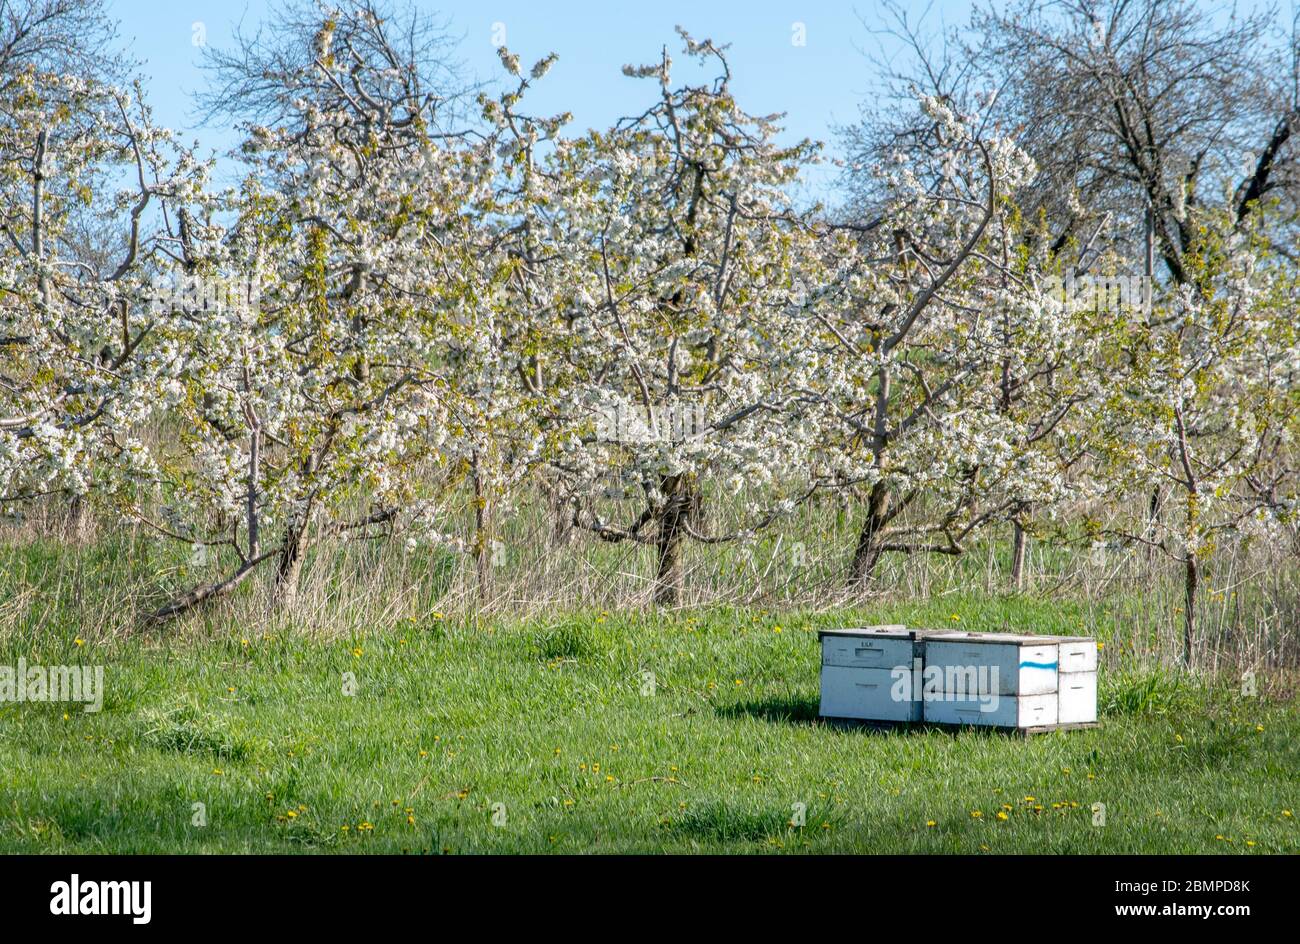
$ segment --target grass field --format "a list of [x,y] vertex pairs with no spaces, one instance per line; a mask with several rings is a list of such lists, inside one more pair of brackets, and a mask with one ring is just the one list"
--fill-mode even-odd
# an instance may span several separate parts
[[[105,664],[106,699],[98,715],[75,706],[25,703],[0,705],[0,852],[625,852],[1300,853],[1300,720],[1288,692],[1275,688],[1249,699],[1227,680],[1212,683],[1151,666],[1113,641],[1102,653],[1101,729],[1022,737],[974,731],[841,729],[818,722],[818,626],[884,621],[1095,634],[1106,644],[1118,629],[1094,608],[1025,596],[974,596],[812,615],[713,608],[677,615],[633,617],[593,614],[471,625],[432,616],[342,638],[307,638],[291,632],[181,639],[141,634],[122,639],[81,639],[72,628],[0,643],[0,661]],[[1105,825],[1094,825],[1093,803],[1105,804]],[[798,828],[795,804],[804,804],[806,824]]]

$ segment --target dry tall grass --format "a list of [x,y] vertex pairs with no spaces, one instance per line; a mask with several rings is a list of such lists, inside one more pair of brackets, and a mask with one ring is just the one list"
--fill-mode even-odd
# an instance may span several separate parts
[[[0,530],[0,638],[38,643],[53,631],[106,640],[141,633],[176,636],[286,632],[341,637],[387,626],[414,626],[553,616],[566,613],[652,609],[653,546],[605,543],[570,527],[540,495],[532,495],[496,520],[490,580],[482,586],[472,556],[440,548],[407,549],[402,538],[322,541],[313,548],[292,610],[272,606],[269,571],[248,582],[239,592],[158,627],[144,627],[143,617],[176,592],[218,575],[231,560],[191,568],[188,548],[86,509],[74,517],[63,502],[48,502]],[[1181,654],[1183,588],[1177,566],[1140,548],[1089,549],[1062,536],[1031,541],[1022,591],[1010,589],[1010,527],[991,529],[962,555],[887,555],[867,590],[848,590],[844,579],[859,520],[852,507],[829,496],[808,504],[779,525],[744,543],[689,546],[681,609],[716,607],[847,614],[918,601],[962,600],[1000,628],[1033,630],[1023,612],[1004,604],[1025,599],[1069,605],[1075,633],[1106,631],[1109,646],[1152,662],[1173,664]],[[1213,673],[1280,670],[1290,676],[1300,664],[1297,617],[1300,612],[1300,565],[1286,548],[1224,546],[1210,562],[1198,612],[1197,669]],[[716,503],[710,527],[722,532],[738,523],[731,506]],[[455,524],[468,545],[473,542],[473,517],[467,514]]]

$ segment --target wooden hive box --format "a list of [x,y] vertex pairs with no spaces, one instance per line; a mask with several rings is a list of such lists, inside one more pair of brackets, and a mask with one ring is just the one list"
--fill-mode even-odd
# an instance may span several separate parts
[[922,720],[922,703],[918,700],[901,700],[894,697],[894,669],[903,667],[910,672],[915,658],[923,658],[915,632],[901,625],[883,625],[820,631],[821,655],[820,715],[824,717],[875,721],[912,722]]
[[[1096,643],[1092,638],[912,629],[896,624],[821,631],[821,715],[829,718],[987,726],[1042,732],[1060,726],[1088,726],[1097,723]],[[899,685],[899,670],[912,670],[911,685]]]

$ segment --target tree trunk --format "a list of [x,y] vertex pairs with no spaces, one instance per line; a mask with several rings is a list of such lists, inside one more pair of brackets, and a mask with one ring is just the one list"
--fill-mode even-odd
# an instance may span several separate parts
[[484,480],[479,453],[476,451],[472,457],[472,482],[474,494],[475,524],[475,556],[478,600],[480,605],[485,604],[489,598],[491,587],[492,550],[491,513],[490,501]]
[[552,546],[561,547],[569,545],[572,534],[572,509],[570,505],[557,490],[552,492],[548,490],[548,501],[553,517],[551,540]]
[[852,588],[861,588],[870,580],[881,555],[881,533],[884,527],[889,501],[888,487],[878,482],[873,486],[869,495],[866,517],[860,534],[851,565],[847,584]]
[[667,494],[665,506],[659,521],[657,540],[657,569],[655,589],[655,603],[664,606],[675,606],[679,602],[683,579],[683,567],[682,554],[685,535],[685,525],[692,513],[694,497],[689,488],[675,482],[672,491]]
[[214,599],[232,591],[257,567],[265,561],[280,552],[269,552],[247,561],[231,575],[217,582],[198,586],[175,598],[145,618],[151,622],[163,621],[187,611],[210,599]]
[[[1158,485],[1152,491],[1148,504],[1147,519],[1147,537],[1150,542],[1154,542],[1158,532],[1158,525],[1161,506],[1161,493]],[[1147,543],[1146,548],[1146,556],[1148,563],[1152,560],[1156,548],[1153,543]]]
[[1025,529],[1019,521],[1013,521],[1013,547],[1011,580],[1013,588],[1018,592],[1023,589],[1024,579],[1024,567],[1027,543]]
[[303,558],[306,550],[305,529],[294,529],[287,535],[285,545],[280,551],[276,571],[273,594],[273,598],[277,607],[290,608],[296,602]]
[[1196,608],[1199,578],[1197,559],[1194,555],[1189,555],[1185,563],[1185,605],[1183,659],[1184,664],[1190,667],[1194,654],[1194,645],[1196,626]]
[[88,536],[89,528],[89,516],[86,502],[82,495],[73,494],[67,502],[63,524],[63,531],[65,539],[75,544],[82,544]]

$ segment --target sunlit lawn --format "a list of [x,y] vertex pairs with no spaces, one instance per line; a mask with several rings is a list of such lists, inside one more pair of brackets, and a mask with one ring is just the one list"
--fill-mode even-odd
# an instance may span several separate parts
[[[814,623],[798,615],[711,610],[693,616],[625,618],[597,614],[517,625],[452,626],[442,621],[383,627],[364,637],[313,642],[298,635],[198,642],[143,636],[119,643],[48,643],[42,652],[22,651],[28,661],[105,663],[107,698],[99,715],[66,705],[10,704],[0,708],[0,850],[33,852],[558,852],[717,851],[1293,853],[1299,851],[1300,721],[1291,702],[1243,697],[1226,683],[1210,689],[1172,674],[1102,667],[1102,728],[1031,737],[933,729],[883,732],[829,726],[817,720],[818,652]],[[1080,628],[1071,607],[1025,598],[971,599],[815,618],[822,625],[882,621],[1032,624],[1043,632],[1109,632],[1108,626]],[[1094,803],[1105,804],[1105,825],[1095,825]]]

